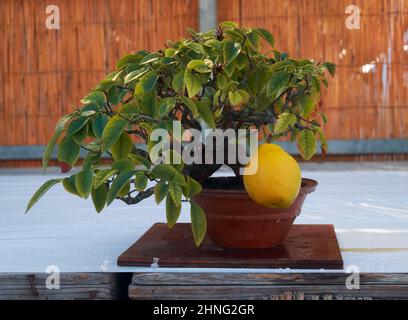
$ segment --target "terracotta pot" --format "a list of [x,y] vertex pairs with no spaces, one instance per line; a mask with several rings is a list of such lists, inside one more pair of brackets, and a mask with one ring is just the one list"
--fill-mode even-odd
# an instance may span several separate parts
[[[274,209],[262,206],[254,202],[248,195],[244,189],[241,178],[233,177],[218,177],[214,178],[209,178],[203,185],[203,191],[193,199],[205,210],[207,221],[207,231],[208,235],[214,244],[222,247],[235,248],[265,248],[277,246],[282,244],[289,231],[296,217],[300,214],[303,203],[307,194],[312,192],[316,189],[317,181],[310,179],[302,179],[301,189],[299,194],[295,201],[289,208],[283,209]],[[235,190],[230,188],[231,184],[237,186]]]

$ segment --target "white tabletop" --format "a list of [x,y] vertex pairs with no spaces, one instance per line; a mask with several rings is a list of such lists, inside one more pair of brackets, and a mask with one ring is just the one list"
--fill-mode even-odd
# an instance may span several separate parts
[[[26,216],[24,212],[28,200],[36,189],[47,179],[63,176],[53,170],[45,176],[37,170],[3,170],[0,174],[0,272],[45,272],[48,265],[56,265],[61,272],[151,272],[152,268],[122,267],[116,266],[116,258],[146,231],[153,223],[165,221],[164,206],[156,206],[152,198],[134,206],[128,206],[119,202],[114,203],[100,214],[95,213],[91,199],[84,200],[66,193],[60,185],[54,186]],[[334,224],[342,252],[345,266],[357,266],[361,272],[408,272],[408,167],[406,163],[396,164],[330,164],[324,165],[304,165],[303,176],[319,180],[318,189],[307,198],[301,214],[295,222],[305,224]],[[297,272],[300,270],[278,269],[229,269],[159,268],[160,271],[193,272]],[[184,206],[180,220],[185,222],[189,220],[188,207]],[[323,270],[302,270],[302,272],[326,272]]]

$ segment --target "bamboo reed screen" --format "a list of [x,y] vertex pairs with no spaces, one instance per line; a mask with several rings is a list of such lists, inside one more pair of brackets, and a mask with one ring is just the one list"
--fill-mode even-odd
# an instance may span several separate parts
[[[56,120],[79,102],[80,98],[106,74],[114,68],[115,61],[124,54],[139,49],[157,50],[167,40],[185,36],[186,26],[198,28],[198,0],[57,0],[51,1],[60,8],[61,30],[47,30],[45,26],[45,9],[50,2],[42,0],[0,0],[0,113],[0,145],[44,145],[51,136]],[[338,65],[338,73],[323,98],[323,105],[329,117],[329,123],[326,129],[329,139],[408,138],[408,0],[218,0],[218,21],[233,20],[245,26],[265,27],[275,35],[277,49],[286,51],[292,56],[333,61]],[[347,18],[346,7],[352,3],[360,8],[360,30],[348,30],[345,24]]]
[[[323,97],[323,105],[330,120],[326,130],[329,139],[339,139],[408,138],[408,0],[255,0],[251,1],[229,0],[218,0],[218,21],[230,20],[237,21],[242,25],[264,27],[274,34],[277,49],[287,52],[292,56],[331,61],[338,65],[338,73]],[[360,9],[360,29],[349,30],[346,26],[346,19],[351,15],[346,13],[346,8],[353,3]]]
[[[186,35],[186,27],[198,28],[198,0],[175,0],[169,1],[151,0],[6,0],[0,0],[0,7],[0,81],[0,145],[38,145],[45,144],[51,136],[58,118],[73,108],[85,94],[101,80],[103,76],[114,69],[115,63],[122,55],[141,49],[158,50],[169,39],[177,39]],[[61,19],[60,30],[47,30],[45,23],[47,16],[45,9],[49,4],[58,5]]]

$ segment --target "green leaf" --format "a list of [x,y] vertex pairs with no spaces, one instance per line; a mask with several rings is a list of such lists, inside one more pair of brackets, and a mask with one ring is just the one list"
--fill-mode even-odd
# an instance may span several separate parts
[[109,120],[109,118],[104,114],[98,114],[95,118],[92,123],[92,129],[94,134],[97,138],[101,138],[104,129]]
[[222,50],[223,44],[223,42],[216,39],[210,39],[206,41],[203,48],[214,49],[218,51]]
[[268,81],[267,74],[265,70],[261,69],[262,70],[255,70],[254,72],[250,72],[248,76],[248,88],[252,95],[255,95],[262,90],[267,83]]
[[99,171],[94,175],[93,180],[93,185],[94,189],[97,189],[103,184],[110,178],[119,172],[117,171],[119,170],[111,169],[104,169]]
[[[105,76],[105,79],[101,80],[95,88],[94,88],[95,90],[104,91],[108,90],[108,89],[116,84],[115,82],[110,79],[107,79]],[[116,72],[112,72],[112,78],[117,74]],[[108,74],[107,78],[109,76]]]
[[312,76],[311,79],[311,81],[313,85],[317,92],[320,92],[321,91],[321,87],[319,79],[317,76]]
[[279,134],[284,132],[286,131],[296,123],[297,119],[295,114],[287,112],[283,112],[285,113],[280,114],[277,120],[274,128],[274,132],[275,134]]
[[180,203],[181,203],[182,195],[182,191],[181,186],[173,181],[171,181],[169,185],[169,192],[171,197],[173,201],[176,205]]
[[101,152],[101,148],[100,143],[99,141],[92,141],[89,143],[84,145],[84,147],[88,149],[90,152],[99,153]]
[[231,91],[230,91],[228,95],[231,105],[235,106],[240,104],[242,100],[242,98],[240,94],[235,90]]
[[208,100],[200,100],[202,101],[198,101],[196,105],[197,105],[198,113],[200,116],[204,121],[210,128],[215,128],[216,126],[213,114],[211,108],[211,102]]
[[158,107],[158,115],[159,117],[163,117],[167,115],[174,107],[176,103],[176,98],[172,97],[167,97],[169,98],[165,98],[160,101]]
[[194,70],[200,73],[210,73],[211,71],[211,70],[207,64],[202,60],[191,60],[187,65],[187,69],[192,70]]
[[107,198],[107,193],[108,193],[106,185],[102,184],[97,189],[93,188],[92,187],[91,195],[93,203],[95,208],[98,213],[102,211],[105,206]]
[[104,129],[102,135],[102,150],[105,151],[109,150],[115,143],[117,141],[128,124],[128,120],[125,119],[118,115],[115,115],[109,120]]
[[145,174],[138,172],[135,176],[134,182],[135,186],[135,189],[138,191],[142,191],[146,189],[148,183],[148,179]]
[[240,89],[235,90],[241,95],[242,100],[242,104],[247,104],[250,98],[250,97],[247,91]]
[[65,162],[72,166],[75,164],[78,159],[80,151],[80,146],[74,141],[72,137],[64,137],[61,141],[58,148],[58,155],[57,157],[59,162]]
[[128,133],[124,132],[123,132],[119,138],[114,144],[111,149],[111,152],[114,159],[115,160],[123,159],[127,157],[128,155],[132,150],[134,145],[132,140]]
[[146,167],[146,169],[149,169],[151,166],[151,162],[149,160],[142,156],[137,154],[131,153],[127,156],[132,160],[138,165],[140,165],[140,164]]
[[257,30],[259,33],[267,42],[271,47],[274,47],[274,38],[271,33],[267,30],[260,28],[257,29]]
[[207,223],[205,214],[203,209],[197,204],[193,202],[191,202],[190,214],[192,231],[194,240],[197,247],[199,246],[205,237],[207,228]]
[[174,77],[172,81],[172,87],[177,94],[182,95],[184,94],[184,90],[185,86],[184,81],[184,71],[182,70],[183,71],[179,71]]
[[231,78],[233,75],[235,71],[235,64],[233,63],[231,63],[227,65],[224,69],[225,74],[229,77]]
[[247,67],[248,63],[248,59],[244,53],[242,52],[241,52],[234,61],[235,64],[238,69],[241,70]]
[[235,106],[248,103],[249,99],[249,94],[244,90],[238,89],[236,90],[230,91],[228,95],[231,105]]
[[169,181],[173,179],[176,174],[178,174],[177,170],[173,167],[171,165],[165,164],[160,164],[156,166],[155,166],[152,171],[151,174],[153,178],[165,180],[165,181]]
[[91,92],[82,99],[81,98],[81,103],[84,104],[93,104],[101,106],[102,105],[105,103],[105,96],[103,92],[99,91],[91,91]]
[[177,50],[173,48],[167,48],[165,51],[165,57],[169,57],[169,58],[173,57],[177,54]]
[[246,35],[249,42],[253,49],[258,50],[260,42],[260,35],[256,30],[252,30],[254,31],[250,32]]
[[219,25],[223,30],[230,29],[234,29],[239,27],[237,23],[232,21],[225,21],[219,24],[221,25]]
[[187,47],[195,52],[199,54],[204,54],[205,52],[201,44],[193,42],[189,42],[191,43],[187,43],[186,46]]
[[137,100],[133,99],[133,100],[125,104],[124,104],[119,108],[118,113],[124,117],[128,119],[133,117],[134,116],[140,115],[140,113],[139,104]]
[[92,187],[92,183],[93,175],[91,170],[85,170],[81,171],[75,175],[75,185],[76,189],[81,196],[82,197],[86,199],[89,195],[91,193]]
[[228,40],[226,41],[225,41],[223,53],[224,59],[224,63],[227,65],[231,62],[238,56],[241,51],[241,45],[238,43]]
[[64,178],[62,182],[64,189],[68,192],[74,195],[81,197],[81,196],[78,192],[75,185],[75,175],[73,175],[67,178]]
[[279,71],[275,73],[270,77],[267,87],[267,95],[270,97],[274,97],[276,94],[280,89],[288,84],[290,76],[290,74],[285,71]]
[[189,176],[187,176],[187,185],[184,189],[183,187],[185,197],[188,198],[194,197],[194,196],[198,194],[202,191],[202,187],[200,183],[191,177]]
[[156,114],[156,102],[157,98],[156,91],[153,91],[148,94],[142,97],[140,101],[140,109],[144,115],[149,116],[153,118],[155,118]]
[[117,170],[121,172],[133,170],[135,165],[133,161],[129,159],[119,159],[114,162],[111,167],[113,170]]
[[168,195],[166,198],[166,215],[167,221],[169,228],[172,228],[176,223],[180,215],[181,211],[181,203],[180,203],[177,205],[173,202],[172,197]]
[[230,80],[222,73],[219,73],[217,76],[216,83],[218,88],[221,89],[225,88],[229,83]]
[[202,87],[200,80],[196,74],[193,74],[191,70],[187,69],[186,69],[184,73],[184,82],[187,88],[188,96],[191,98],[198,94],[200,91]]
[[135,90],[135,94],[139,97],[141,97],[147,93],[151,92],[155,87],[158,77],[158,76],[154,71],[150,71],[141,77],[139,82],[137,84]]
[[127,171],[120,173],[112,183],[110,188],[108,192],[107,201],[107,205],[109,206],[117,196],[123,187],[128,183],[131,178],[135,173],[135,172],[136,171],[132,170],[131,171]]
[[317,145],[315,136],[313,131],[309,130],[303,130],[298,134],[297,139],[298,150],[299,150],[301,155],[304,159],[308,160],[315,154],[316,150],[316,145]]
[[179,173],[175,175],[172,181],[172,182],[181,186],[182,187],[186,187],[187,185],[186,180],[183,174]]
[[102,157],[102,153],[100,152],[89,151],[86,155],[83,161],[83,170],[87,169],[88,170],[92,169],[92,168],[101,164]]
[[301,97],[300,96],[299,103],[300,101],[300,106],[301,108],[300,113],[303,118],[307,118],[311,115],[314,110],[315,106],[315,100],[313,96],[309,95],[305,95]]
[[137,54],[131,54],[123,56],[116,64],[116,69],[119,70],[121,69],[130,63],[139,63],[140,59],[141,61],[141,56]]
[[176,60],[172,58],[168,57],[163,57],[158,61],[160,62],[162,66],[168,66],[176,63]]
[[184,105],[188,107],[193,114],[194,117],[197,117],[198,115],[198,110],[196,105],[194,101],[187,97],[181,96],[180,98]]
[[156,204],[159,204],[165,198],[168,193],[169,189],[169,185],[164,182],[160,182],[156,184],[154,188],[155,200]]
[[110,88],[109,89],[107,94],[109,102],[114,105],[118,104],[121,100],[126,94],[128,92],[127,89],[125,89],[119,86],[113,86]]
[[336,65],[333,63],[329,62],[325,62],[324,64],[323,62],[323,65],[328,71],[331,76],[334,77],[334,76],[336,72]]
[[81,145],[83,142],[88,136],[88,126],[86,126],[71,136],[78,145]]
[[119,192],[118,195],[120,197],[125,197],[129,194],[130,190],[130,180],[129,182],[125,184]]
[[96,114],[98,111],[99,113],[99,107],[94,105],[87,105],[82,108],[81,109],[80,116],[87,117],[89,117]]
[[138,79],[150,70],[145,67],[138,69],[131,72],[127,74],[124,80],[125,85],[126,84],[130,82]]
[[48,143],[43,153],[42,162],[42,163],[44,170],[45,170],[48,165],[50,159],[55,146],[62,134],[64,130],[65,126],[65,124],[69,121],[72,116],[72,114],[67,114],[58,121],[56,126],[55,128],[55,132],[53,136]]
[[49,189],[58,183],[59,183],[63,180],[61,179],[51,179],[44,183],[35,193],[30,200],[27,206],[25,213],[27,213],[38,201]]
[[152,52],[154,53],[150,53],[143,57],[139,64],[142,65],[157,61],[162,56],[161,54],[157,52]]
[[236,29],[234,30],[224,30],[224,35],[229,39],[238,42],[242,42],[244,38],[244,33]]
[[321,117],[323,121],[323,124],[326,125],[328,121],[327,116],[326,117],[325,113],[321,112],[319,112],[319,114]]

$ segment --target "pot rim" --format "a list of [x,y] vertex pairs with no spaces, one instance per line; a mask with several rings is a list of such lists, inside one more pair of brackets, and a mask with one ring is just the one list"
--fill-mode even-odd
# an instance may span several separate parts
[[[204,196],[209,195],[217,197],[224,197],[245,198],[250,197],[245,190],[241,190],[235,189],[233,190],[223,189],[203,188],[203,189],[198,196]],[[299,190],[299,195],[303,195],[303,196],[315,191],[318,184],[318,181],[308,178],[302,178],[300,192]],[[219,177],[213,177],[209,179],[216,179]]]
[[269,214],[259,215],[243,215],[237,216],[226,214],[210,214],[206,213],[207,220],[222,220],[232,222],[263,222],[274,223],[278,224],[287,220],[295,220],[300,214],[300,209],[292,212],[269,212]]

